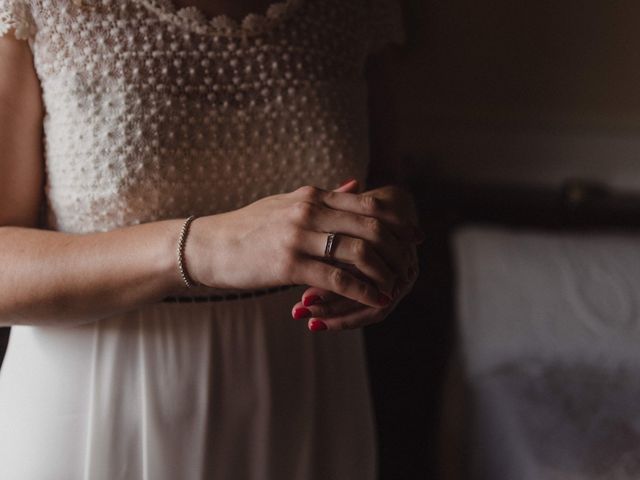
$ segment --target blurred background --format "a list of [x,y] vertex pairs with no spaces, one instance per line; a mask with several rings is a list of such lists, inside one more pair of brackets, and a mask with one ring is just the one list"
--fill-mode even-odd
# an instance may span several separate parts
[[640,3],[629,0],[610,2],[594,0],[557,2],[549,0],[476,2],[469,0],[453,0],[442,2],[424,0],[407,2],[405,6],[408,41],[400,56],[394,78],[399,118],[398,133],[401,156],[411,155],[422,159],[424,168],[435,169],[445,175],[474,181],[558,185],[568,177],[594,178],[616,187],[633,189],[640,185],[637,157],[640,141],[636,135],[640,124],[640,51],[637,19],[640,13]]
[[[633,413],[636,358],[632,347],[637,339],[636,280],[640,280],[635,234],[640,221],[640,204],[636,191],[640,186],[640,3],[629,0],[533,1],[414,0],[404,2],[408,41],[398,52],[391,82],[396,121],[393,133],[398,140],[394,157],[402,160],[406,178],[417,197],[428,239],[421,247],[421,276],[413,293],[386,323],[366,329],[380,439],[382,479],[462,478],[519,479],[640,479],[640,418]],[[584,392],[602,392],[595,400]]]

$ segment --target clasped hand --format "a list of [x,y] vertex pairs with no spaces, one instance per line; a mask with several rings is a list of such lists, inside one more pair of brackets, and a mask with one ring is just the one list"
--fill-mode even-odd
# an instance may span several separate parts
[[[400,249],[395,257],[384,257],[396,274],[393,278],[394,286],[390,294],[391,300],[387,306],[373,306],[362,303],[329,290],[312,286],[304,292],[299,302],[295,304],[292,310],[292,316],[297,319],[307,319],[309,328],[314,331],[323,330],[340,330],[357,328],[376,323],[385,319],[401,299],[411,291],[419,272],[416,245],[424,239],[424,235],[418,227],[418,218],[413,200],[408,193],[394,186],[388,186],[366,192],[362,195],[369,196],[376,200],[367,200],[376,204],[375,212],[370,210],[369,215],[380,222],[380,227],[397,240],[388,247]],[[338,191],[353,192],[357,191],[357,182],[353,181],[342,186]],[[393,264],[394,259],[399,263]]]
[[[194,280],[211,288],[252,289],[291,284],[310,286],[292,310],[293,318],[308,318],[310,330],[355,328],[381,321],[411,288],[418,273],[415,245],[423,239],[417,224],[417,214],[410,195],[397,187],[389,186],[357,194],[358,184],[354,179],[333,192],[306,186],[289,193],[269,196],[237,210],[221,214],[198,218],[193,222],[185,253],[187,267]],[[328,232],[337,233],[331,259],[324,256]]]

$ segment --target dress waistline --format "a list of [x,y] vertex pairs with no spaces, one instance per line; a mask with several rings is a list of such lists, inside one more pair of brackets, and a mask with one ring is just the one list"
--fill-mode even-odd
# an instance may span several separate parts
[[274,287],[267,289],[256,290],[234,293],[223,295],[195,296],[174,296],[166,297],[161,301],[164,303],[202,303],[239,300],[258,297],[292,289],[297,285],[286,285],[284,286]]

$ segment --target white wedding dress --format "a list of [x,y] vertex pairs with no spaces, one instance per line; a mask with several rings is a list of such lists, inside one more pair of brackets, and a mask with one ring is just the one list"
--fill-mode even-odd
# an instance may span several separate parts
[[[287,0],[237,22],[223,16],[207,19],[195,8],[176,9],[170,0],[86,0],[84,7],[71,0],[0,0],[0,35],[10,34],[29,42],[43,97],[47,228],[77,234],[92,233],[162,219],[211,214],[236,209],[259,198],[310,184],[332,189],[348,176],[365,180],[369,153],[364,63],[368,55],[383,44],[402,39],[397,8],[390,0]],[[376,443],[361,330],[315,335],[289,314],[304,286],[259,295],[202,302],[152,304],[130,312],[71,327],[14,327],[0,377],[0,479],[19,480],[359,479],[375,478]]]

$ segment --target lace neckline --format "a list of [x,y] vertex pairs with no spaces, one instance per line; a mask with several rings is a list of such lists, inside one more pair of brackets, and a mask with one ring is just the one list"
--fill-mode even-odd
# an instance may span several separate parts
[[284,0],[271,3],[264,13],[249,13],[240,20],[235,20],[224,14],[216,15],[210,19],[196,6],[177,7],[173,0],[139,0],[142,4],[164,19],[176,24],[180,24],[189,29],[199,33],[229,36],[239,36],[256,35],[264,33],[287,19],[303,4],[305,0]]

